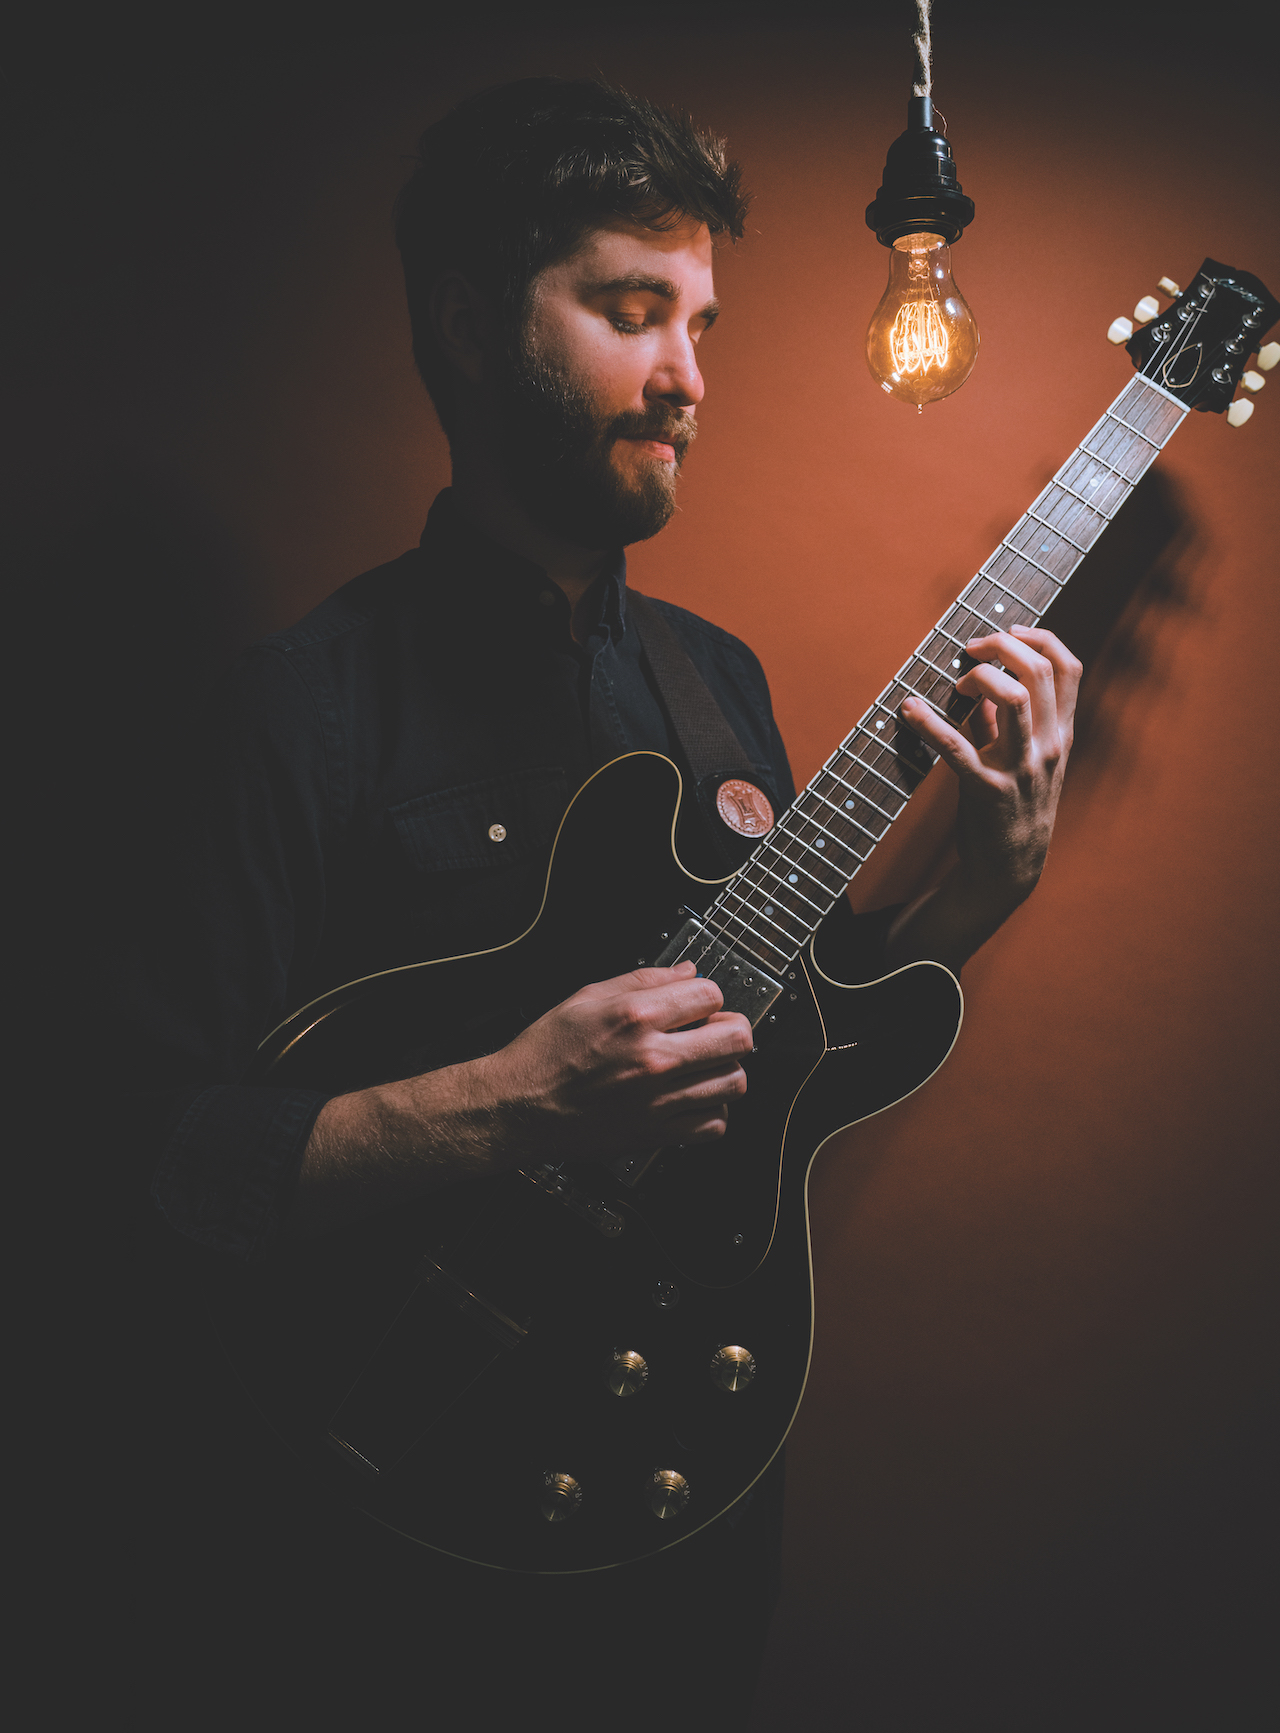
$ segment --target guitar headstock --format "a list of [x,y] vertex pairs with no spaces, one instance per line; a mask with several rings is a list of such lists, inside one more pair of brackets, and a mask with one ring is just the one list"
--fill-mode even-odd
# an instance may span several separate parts
[[[1162,314],[1151,296],[1139,303],[1134,315],[1148,319],[1132,332],[1125,345],[1140,373],[1193,409],[1217,412],[1227,409],[1243,376],[1246,386],[1255,389],[1263,383],[1260,374],[1244,375],[1247,365],[1280,313],[1280,305],[1258,278],[1207,258],[1189,286],[1182,290],[1162,278],[1162,290],[1173,293],[1172,303]],[[1275,357],[1263,353],[1262,366],[1273,365]]]

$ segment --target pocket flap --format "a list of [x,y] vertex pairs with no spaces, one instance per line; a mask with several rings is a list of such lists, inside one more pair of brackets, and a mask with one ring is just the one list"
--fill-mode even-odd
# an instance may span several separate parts
[[547,852],[568,802],[566,777],[563,769],[554,767],[510,772],[497,777],[421,795],[387,810],[391,826],[418,871],[431,872],[499,868],[524,862],[542,852]]

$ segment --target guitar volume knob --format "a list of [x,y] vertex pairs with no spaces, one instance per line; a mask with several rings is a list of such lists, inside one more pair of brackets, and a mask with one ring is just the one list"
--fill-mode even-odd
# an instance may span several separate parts
[[713,1356],[709,1368],[710,1378],[717,1388],[730,1393],[740,1393],[749,1387],[756,1374],[756,1363],[749,1350],[739,1345],[721,1345]]
[[654,1472],[648,1491],[649,1508],[659,1519],[668,1519],[680,1515],[688,1505],[691,1493],[688,1483],[678,1472],[668,1469],[659,1469]]
[[582,1503],[582,1489],[574,1477],[568,1474],[548,1472],[544,1474],[544,1485],[540,1508],[542,1516],[549,1522],[556,1523],[565,1520],[576,1513]]
[[618,1397],[627,1397],[638,1393],[648,1381],[648,1369],[646,1361],[639,1353],[631,1350],[615,1350],[606,1370],[606,1382],[611,1392]]

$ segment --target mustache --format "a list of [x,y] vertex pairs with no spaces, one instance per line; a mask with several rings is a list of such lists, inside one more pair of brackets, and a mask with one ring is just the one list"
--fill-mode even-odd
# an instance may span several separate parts
[[609,442],[621,438],[648,440],[673,445],[677,463],[682,460],[686,451],[697,435],[697,425],[694,417],[672,410],[656,410],[652,413],[626,412],[616,417],[607,425],[606,436]]

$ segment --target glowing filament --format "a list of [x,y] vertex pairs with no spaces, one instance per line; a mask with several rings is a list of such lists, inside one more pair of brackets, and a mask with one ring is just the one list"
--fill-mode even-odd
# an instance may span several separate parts
[[950,349],[949,337],[936,303],[931,299],[906,303],[899,308],[893,324],[890,339],[894,368],[897,373],[908,376],[928,372],[934,365],[943,370],[947,365]]

